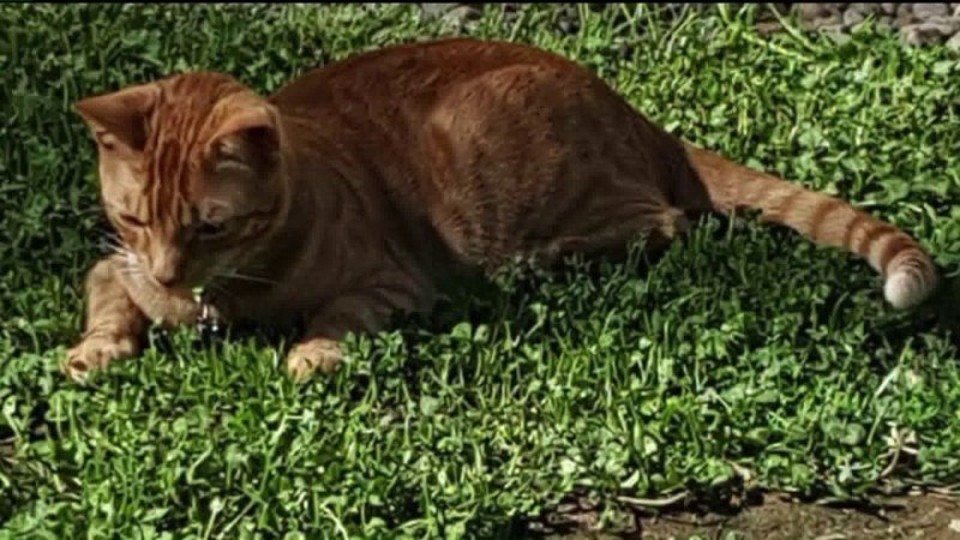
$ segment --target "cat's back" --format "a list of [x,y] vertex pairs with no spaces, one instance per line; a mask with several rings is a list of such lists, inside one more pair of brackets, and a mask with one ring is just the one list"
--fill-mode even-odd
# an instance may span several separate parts
[[271,96],[271,101],[280,106],[290,108],[321,107],[335,103],[342,104],[357,101],[380,104],[410,104],[418,101],[426,103],[451,86],[492,71],[520,64],[534,64],[591,76],[576,64],[555,54],[523,44],[467,38],[446,38],[431,41],[390,46],[375,50],[356,54],[304,73]]

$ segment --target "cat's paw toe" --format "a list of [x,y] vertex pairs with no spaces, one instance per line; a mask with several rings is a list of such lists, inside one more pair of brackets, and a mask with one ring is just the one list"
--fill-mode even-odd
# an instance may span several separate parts
[[326,374],[332,374],[339,366],[343,358],[343,353],[338,343],[331,340],[318,339],[299,344],[292,349],[285,360],[288,373],[294,380],[301,382],[309,378],[316,370]]
[[132,338],[96,334],[87,337],[68,351],[66,357],[60,366],[63,373],[75,382],[85,382],[90,372],[99,369],[103,369],[112,361],[125,359],[134,356],[137,351],[137,344]]

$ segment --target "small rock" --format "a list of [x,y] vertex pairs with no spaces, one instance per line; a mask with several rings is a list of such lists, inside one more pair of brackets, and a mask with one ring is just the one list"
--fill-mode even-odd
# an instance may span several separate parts
[[941,32],[945,37],[949,37],[960,30],[960,19],[955,18],[948,16],[936,16],[928,19],[920,24],[929,25],[932,31],[934,29]]
[[579,30],[579,23],[570,19],[562,19],[558,24],[560,31],[565,34],[576,34]]
[[443,23],[453,26],[463,26],[464,23],[480,16],[480,10],[472,6],[457,5],[458,6],[443,14]]
[[914,16],[911,4],[905,3],[897,5],[896,18],[896,26],[901,28],[916,22],[916,18]]
[[883,13],[887,15],[894,15],[897,10],[897,3],[881,3],[880,8]]
[[433,18],[442,16],[461,5],[457,3],[422,3],[420,5],[422,13],[428,18]]
[[577,10],[573,5],[567,4],[560,7],[558,15],[557,26],[561,32],[568,35],[577,33],[580,28],[580,18]]
[[948,16],[950,13],[950,6],[945,3],[913,3],[913,12],[914,16],[922,20],[926,20],[933,17],[944,16]]
[[816,30],[827,26],[842,25],[843,21],[841,13],[839,8],[840,4],[818,3],[798,3],[795,8],[798,19],[804,27]]
[[950,49],[956,51],[960,52],[960,33],[956,33],[946,42],[945,46]]
[[864,21],[866,17],[861,11],[855,10],[851,8],[847,10],[843,13],[842,19],[844,27],[848,28],[856,25]]
[[756,31],[762,36],[766,36],[771,35],[779,31],[783,28],[779,22],[775,21],[767,21],[763,22],[756,23]]
[[853,10],[865,15],[878,14],[881,10],[881,4],[873,3],[852,3],[848,6],[847,11]]
[[835,24],[822,26],[819,29],[825,33],[823,34],[836,44],[841,45],[848,42],[852,39],[851,36],[848,32],[844,32],[844,26],[841,24]]
[[901,35],[905,42],[911,45],[925,45],[935,43],[941,43],[944,39],[952,34],[953,26],[935,23],[918,23],[904,26],[900,29]]
[[834,15],[839,15],[839,9],[831,8],[828,4],[818,3],[798,3],[796,9],[797,15],[802,20],[807,21],[811,21],[815,19],[826,17]]

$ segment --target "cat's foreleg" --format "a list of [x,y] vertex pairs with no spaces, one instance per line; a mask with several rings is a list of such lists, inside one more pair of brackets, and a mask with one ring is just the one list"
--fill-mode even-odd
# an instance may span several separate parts
[[88,273],[85,282],[85,294],[87,302],[85,331],[79,343],[69,350],[61,368],[66,375],[78,382],[85,380],[90,371],[106,367],[112,361],[131,357],[139,353],[141,336],[146,326],[146,318],[139,308],[135,305],[117,275],[121,271],[116,258],[109,257],[98,261]]
[[142,339],[148,323],[151,319],[174,324],[186,322],[196,317],[199,308],[188,296],[180,297],[162,291],[131,271],[121,256],[111,256],[98,261],[88,273],[85,281],[86,311],[85,331],[80,341],[70,349],[61,365],[62,371],[73,380],[82,382],[92,370],[105,368],[110,362],[133,357],[140,352]]
[[391,315],[397,307],[396,303],[389,301],[385,295],[377,293],[375,289],[364,291],[338,297],[329,302],[318,312],[308,317],[305,334],[291,349],[286,358],[286,368],[291,377],[298,381],[303,381],[316,371],[328,374],[333,373],[339,366],[343,358],[341,340],[349,333],[365,332],[370,333],[378,331],[388,322]]

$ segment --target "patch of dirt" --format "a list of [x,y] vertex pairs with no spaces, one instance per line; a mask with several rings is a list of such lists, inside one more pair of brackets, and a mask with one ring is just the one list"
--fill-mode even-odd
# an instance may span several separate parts
[[759,496],[755,504],[744,505],[740,510],[730,513],[678,511],[663,511],[659,515],[637,512],[633,518],[602,531],[595,528],[599,517],[597,510],[562,506],[536,524],[530,524],[530,537],[554,540],[603,540],[626,539],[661,540],[688,540],[694,538],[708,540],[889,540],[912,539],[937,540],[960,540],[960,499],[936,494],[909,495],[884,501],[881,507],[868,510],[832,507],[827,505],[796,502],[787,495],[771,493]]

